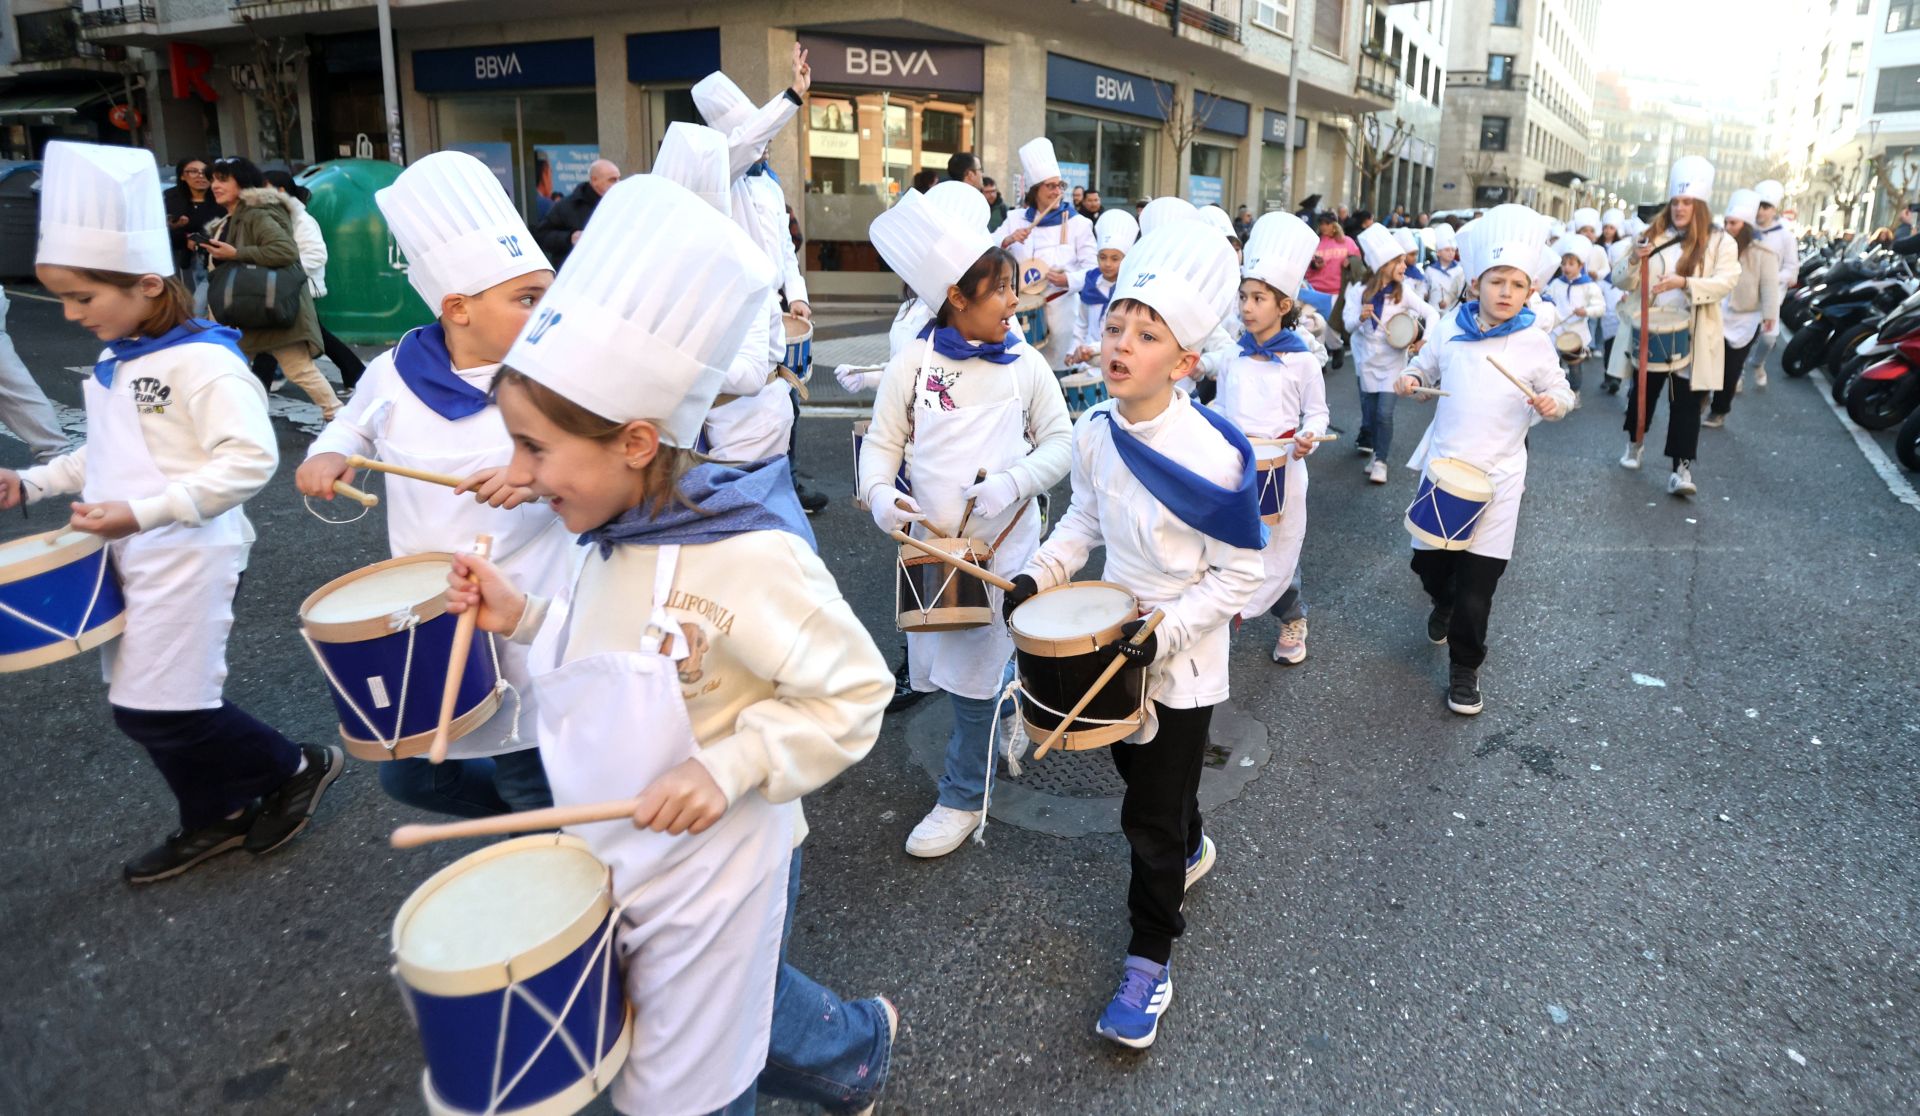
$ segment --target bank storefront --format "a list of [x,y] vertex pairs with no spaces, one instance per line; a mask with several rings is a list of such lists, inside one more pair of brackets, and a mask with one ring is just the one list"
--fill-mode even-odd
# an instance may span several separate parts
[[1205,94],[1196,89],[1193,93],[1193,119],[1199,124],[1189,150],[1187,198],[1197,206],[1218,205],[1231,215],[1239,204],[1243,204],[1241,179],[1236,175],[1238,154],[1248,133],[1251,111],[1247,102]]
[[[1259,205],[1254,208],[1261,212],[1276,210],[1292,212],[1297,206],[1299,201],[1312,191],[1304,188],[1308,124],[1305,118],[1297,118],[1293,121],[1291,145],[1287,143],[1287,118],[1285,113],[1269,109],[1262,112],[1262,129],[1260,147]],[[1287,162],[1293,160],[1293,181],[1295,197],[1287,197],[1285,193]]]
[[[1069,183],[1097,190],[1109,208],[1154,195],[1158,187],[1159,149],[1166,106],[1172,104],[1173,87],[1145,76],[1051,53],[1047,57],[1047,103],[1045,133],[1053,142],[1063,175]],[[1011,206],[1023,200],[1020,194],[1008,189],[1006,198]],[[1031,184],[1019,182],[1016,189],[1023,191]]]

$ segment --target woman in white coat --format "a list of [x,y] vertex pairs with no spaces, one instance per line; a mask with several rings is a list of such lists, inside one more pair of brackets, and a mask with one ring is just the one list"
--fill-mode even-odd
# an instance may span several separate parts
[[1047,338],[1037,347],[1052,369],[1063,368],[1074,340],[1076,300],[1068,298],[1071,277],[1097,267],[1097,248],[1093,222],[1073,209],[1066,197],[1067,191],[1051,141],[1041,136],[1020,147],[1019,156],[1026,180],[1030,183],[1023,208],[1015,209],[993,234],[1000,245],[1012,253],[1023,276],[1034,263],[1045,269]]

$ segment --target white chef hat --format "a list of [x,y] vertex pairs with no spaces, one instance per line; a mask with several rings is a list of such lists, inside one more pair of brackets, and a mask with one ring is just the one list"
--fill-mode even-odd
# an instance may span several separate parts
[[1052,142],[1047,137],[1037,137],[1024,145],[1017,151],[1026,183],[1029,188],[1035,185],[1063,177]]
[[476,157],[460,151],[440,151],[421,157],[374,197],[408,265],[407,279],[437,317],[447,295],[472,295],[531,272],[552,270],[551,264],[528,230],[494,173]]
[[1600,214],[1597,208],[1585,207],[1574,210],[1568,225],[1574,231],[1584,228],[1592,228],[1597,233],[1600,226]]
[[1740,220],[1750,225],[1757,221],[1757,209],[1760,202],[1760,196],[1755,190],[1745,189],[1737,189],[1732,192],[1723,216]]
[[1467,277],[1476,280],[1492,268],[1502,266],[1514,267],[1531,276],[1537,271],[1540,259],[1547,251],[1543,243],[1549,220],[1523,204],[1507,203],[1492,208],[1464,228],[1459,235],[1458,242]]
[[1564,234],[1567,229],[1565,223],[1557,219],[1550,219],[1547,229],[1547,242],[1550,244]]
[[773,264],[734,222],[678,184],[652,174],[625,178],[605,194],[564,268],[508,352],[505,364],[596,414],[616,422],[655,420],[667,445],[692,448],[729,365],[740,350],[752,322],[765,312],[774,277]]
[[1457,249],[1457,234],[1450,224],[1443,222],[1430,227],[1434,237],[1433,246],[1435,251]]
[[1366,265],[1370,270],[1377,270],[1404,254],[1404,250],[1391,232],[1377,222],[1363,230],[1356,239]]
[[1715,178],[1715,167],[1704,157],[1688,155],[1675,160],[1670,172],[1667,194],[1668,199],[1682,196],[1694,198],[1704,202],[1710,202]]
[[1753,189],[1761,203],[1779,208],[1784,201],[1785,189],[1780,180],[1766,179],[1755,185]]
[[1200,221],[1174,221],[1139,238],[1116,279],[1112,300],[1116,303],[1124,299],[1139,301],[1159,314],[1183,349],[1195,351],[1237,306],[1239,273],[1236,252],[1212,229]]
[[1541,246],[1538,250],[1538,256],[1533,266],[1528,269],[1535,290],[1544,290],[1545,286],[1561,269],[1561,255],[1553,246]]
[[980,190],[961,180],[943,180],[924,192],[923,196],[926,203],[945,214],[961,227],[986,229],[990,218],[990,209]]
[[154,156],[144,148],[52,141],[46,147],[41,178],[39,236],[35,263],[138,275],[172,276],[174,267],[163,199]]
[[[869,232],[872,245],[889,267],[898,274],[928,307],[936,311],[947,301],[947,292],[996,242],[983,223],[959,218],[952,209],[930,203],[926,195],[910,190],[898,203],[872,221]],[[963,183],[955,183],[977,194],[977,190]]]
[[1124,253],[1129,251],[1140,235],[1139,225],[1133,215],[1121,209],[1110,209],[1102,212],[1095,225],[1097,251],[1115,250]]
[[1241,272],[1243,277],[1257,279],[1272,287],[1285,297],[1296,298],[1319,241],[1319,236],[1307,223],[1291,213],[1276,211],[1265,214],[1255,221],[1248,235]]
[[669,126],[655,157],[651,173],[677,183],[708,202],[721,212],[731,214],[730,173],[727,137],[715,128],[683,122],[673,122]]
[[1584,268],[1594,243],[1586,236],[1575,233],[1569,233],[1562,236],[1553,246],[1553,251],[1556,257],[1563,257],[1570,254],[1579,258]]
[[1601,217],[1599,229],[1611,226],[1623,235],[1626,231],[1626,215],[1623,210],[1616,208],[1605,210]]
[[1403,253],[1410,253],[1417,252],[1420,247],[1420,240],[1418,236],[1413,230],[1402,227],[1390,231]]
[[1231,217],[1219,206],[1210,204],[1197,209],[1198,217],[1217,232],[1238,242],[1239,235],[1234,226]]
[[1163,226],[1178,221],[1199,220],[1198,210],[1186,199],[1170,195],[1152,199],[1142,210],[1139,218],[1140,234],[1145,237]]
[[1628,218],[1625,232],[1630,237],[1637,236],[1646,231],[1648,227],[1647,223],[1636,214]]
[[724,133],[729,133],[752,114],[755,107],[740,88],[724,72],[716,71],[702,79],[691,88],[691,95],[697,109],[708,125]]

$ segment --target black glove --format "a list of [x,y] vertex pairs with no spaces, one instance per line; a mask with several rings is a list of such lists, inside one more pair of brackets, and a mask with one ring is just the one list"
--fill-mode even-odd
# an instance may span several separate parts
[[1035,579],[1028,575],[1020,574],[1012,578],[1013,587],[1004,591],[1002,610],[1003,619],[1009,621],[1014,610],[1040,592]]
[[1158,653],[1157,633],[1149,634],[1141,644],[1135,645],[1131,641],[1147,621],[1145,617],[1126,622],[1122,629],[1122,638],[1108,648],[1127,658],[1132,666],[1144,666],[1154,661]]

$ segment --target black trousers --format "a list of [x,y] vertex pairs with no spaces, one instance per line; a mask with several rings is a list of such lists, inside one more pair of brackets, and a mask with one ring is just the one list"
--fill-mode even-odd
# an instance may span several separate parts
[[[351,347],[322,326],[321,333],[324,354],[340,369],[343,388],[352,389],[364,373],[365,365]],[[252,362],[252,370],[263,386],[270,390],[277,363],[271,352],[264,352],[255,356]]]
[[1184,900],[1186,861],[1201,846],[1202,822],[1197,796],[1212,708],[1171,709],[1156,702],[1154,710],[1159,726],[1154,740],[1144,744],[1117,743],[1110,748],[1115,766],[1126,786],[1121,815],[1122,828],[1131,848],[1131,872],[1128,895],[1131,936],[1128,952],[1163,965],[1169,963],[1173,941],[1183,933],[1185,924],[1181,909]]
[[1746,344],[1737,347],[1729,343],[1725,345],[1726,362],[1724,387],[1712,394],[1710,408],[1711,414],[1724,416],[1729,413],[1744,371],[1744,367],[1750,350],[1757,335]]
[[299,747],[283,735],[227,701],[215,710],[153,711],[111,706],[115,722],[122,732],[144,747],[177,799],[182,829],[199,829],[246,807],[254,799],[281,786],[296,770],[302,757]]
[[1449,657],[1453,664],[1476,669],[1484,662],[1487,652],[1486,641],[1492,598],[1508,561],[1462,551],[1414,550],[1410,565],[1437,608],[1450,611],[1448,638]]
[[[1646,411],[1647,431],[1652,432],[1660,397],[1665,393],[1671,400],[1664,451],[1676,464],[1683,461],[1690,462],[1696,459],[1700,429],[1702,392],[1693,391],[1690,379],[1663,372],[1648,371],[1647,380],[1648,395]],[[1625,378],[1627,383],[1626,410],[1623,427],[1630,437],[1634,436],[1638,393],[1635,373],[1630,372]]]

